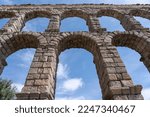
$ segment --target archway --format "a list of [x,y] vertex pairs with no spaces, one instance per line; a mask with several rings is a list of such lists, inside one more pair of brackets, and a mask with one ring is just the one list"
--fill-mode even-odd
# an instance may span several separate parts
[[81,100],[82,99],[87,100],[92,99],[97,100],[102,99],[101,94],[98,78],[96,71],[95,66],[93,63],[93,56],[87,51],[83,49],[70,49],[61,53],[59,57],[59,61],[60,61],[58,65],[57,74],[56,94],[55,95],[56,100],[59,99],[69,99],[74,100],[72,99],[77,99]]
[[88,31],[88,27],[86,25],[86,21],[85,20],[78,17],[72,17],[70,18],[66,18],[61,21],[60,30],[60,32],[65,32],[70,31],[68,32],[82,31]]
[[123,33],[125,32],[121,33],[120,33],[113,35],[112,40],[112,44],[116,46],[123,46],[128,47],[136,51],[141,55],[141,59],[139,60],[143,61],[143,62],[149,71],[150,71],[149,64],[150,66],[149,59],[147,56],[149,56],[149,53],[146,52],[149,51],[149,43],[147,39],[147,37],[143,36],[145,35],[137,32],[131,34],[130,32],[126,33],[127,32]]
[[24,31],[40,32],[45,32],[45,31],[47,28],[49,23],[49,19],[47,18],[35,18],[31,20],[30,19],[27,23],[26,21],[25,27],[21,30]]
[[17,93],[21,92],[21,90],[24,85],[29,69],[35,52],[35,49],[22,49],[20,50],[19,50],[12,54],[8,56],[6,60],[7,64],[7,65],[3,71],[1,75],[2,78],[7,79],[12,81],[14,86],[17,88]]
[[110,32],[117,31],[125,31],[125,30],[120,23],[120,21],[115,18],[106,16],[103,16],[99,18],[99,19],[101,26],[102,27],[108,29],[106,30]]
[[139,22],[140,22],[140,23],[143,27],[148,28],[150,29],[150,19],[149,19],[142,17],[137,16],[133,17]]
[[142,92],[144,99],[150,99],[148,95],[150,94],[150,90],[148,93],[148,91],[150,88],[149,86],[150,82],[150,75],[148,71],[142,62],[140,62],[141,55],[135,51],[126,47],[117,47],[117,49],[121,58],[122,59],[124,64],[125,64],[127,70],[132,79],[135,84],[140,84],[144,87],[143,88]]

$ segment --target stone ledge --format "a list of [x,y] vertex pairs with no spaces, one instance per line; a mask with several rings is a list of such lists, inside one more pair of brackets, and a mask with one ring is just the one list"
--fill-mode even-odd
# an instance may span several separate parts
[[46,93],[18,93],[16,94],[17,100],[52,100],[53,98],[50,94],[45,92]]
[[133,95],[131,96],[136,95],[141,95],[142,87],[141,85],[134,85],[136,86],[124,87],[108,87],[108,88],[105,92],[105,94],[103,98],[106,99],[113,99],[113,96],[118,95],[119,95],[125,96],[130,95],[128,96]]

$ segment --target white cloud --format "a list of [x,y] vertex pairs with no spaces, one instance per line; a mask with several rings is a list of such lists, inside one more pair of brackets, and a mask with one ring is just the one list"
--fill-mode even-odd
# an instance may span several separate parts
[[30,50],[24,52],[20,54],[19,53],[19,57],[22,61],[21,65],[20,63],[19,66],[27,68],[25,67],[29,67],[33,59],[34,55],[34,51]]
[[68,68],[67,64],[63,65],[65,64],[59,63],[58,66],[57,74],[57,78],[61,79],[65,79],[68,78],[69,69]]
[[[83,84],[83,82],[81,78],[72,78],[69,74],[69,68],[67,64],[59,63],[58,66],[57,74],[57,78],[59,83],[59,85],[57,85],[57,90],[56,95],[58,96],[57,99],[62,100],[67,100],[67,99],[71,100],[75,100],[86,99],[82,97],[81,96],[79,97],[73,97],[71,96],[73,92],[73,95],[77,89],[78,90],[80,88],[82,88]],[[70,96],[67,96],[68,94],[69,91]]]
[[22,89],[24,85],[22,84],[17,83],[13,83],[12,86],[15,86],[17,88],[17,92],[21,92]]
[[33,25],[28,23],[29,24],[26,24],[24,28],[23,27],[22,31],[33,31],[37,32],[37,27]]
[[147,88],[142,90],[142,94],[145,100],[150,100],[150,88]]
[[83,86],[83,82],[81,78],[72,78],[74,79],[70,79],[66,80],[63,84],[63,87],[62,87],[64,91],[75,91]]
[[87,99],[83,96],[78,96],[80,97],[57,97],[56,100],[83,100]]
[[28,50],[27,52],[21,54],[23,55],[20,56],[24,62],[31,62],[33,58],[34,55],[32,51]]

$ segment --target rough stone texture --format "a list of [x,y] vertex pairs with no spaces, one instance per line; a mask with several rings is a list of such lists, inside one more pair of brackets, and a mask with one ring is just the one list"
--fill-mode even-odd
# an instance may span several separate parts
[[[142,86],[140,85],[134,85],[131,78],[127,72],[123,63],[117,51],[116,46],[123,46],[128,47],[138,52],[142,56],[140,60],[144,63],[148,70],[150,71],[150,31],[148,28],[144,28],[133,16],[140,16],[145,18],[150,19],[150,5],[138,5],[115,5],[101,4],[97,5],[93,4],[84,4],[80,5],[31,5],[9,6],[0,6],[0,18],[10,18],[9,22],[0,30],[0,74],[3,70],[7,64],[5,60],[10,55],[20,49],[27,48],[35,48],[36,52],[32,63],[25,83],[21,93],[16,94],[18,99],[55,99],[56,75],[59,54],[66,49],[73,48],[83,48],[89,51],[93,54],[99,80],[100,85],[102,90],[103,99],[114,100],[136,100],[143,99],[141,94]],[[89,28],[89,32],[59,32],[60,22],[64,19],[68,17],[74,17],[72,16],[83,18],[86,22]],[[21,31],[24,26],[26,22],[37,17],[45,17],[51,19],[47,28],[44,33],[28,32],[23,32]],[[105,28],[101,28],[101,23],[97,18],[103,16],[109,16],[118,19],[126,31],[122,32],[117,31],[113,32],[107,32]]]

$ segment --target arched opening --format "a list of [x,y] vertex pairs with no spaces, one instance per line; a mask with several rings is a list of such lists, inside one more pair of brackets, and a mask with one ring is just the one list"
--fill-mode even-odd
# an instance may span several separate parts
[[[5,42],[2,42],[2,47],[0,48],[1,56],[3,61],[6,61],[7,57],[11,55],[17,51],[21,49],[30,48],[37,48],[37,47],[39,43],[39,39],[38,41],[37,36],[29,33],[25,34],[25,33],[23,34],[19,34],[9,35],[9,38],[5,39]],[[17,64],[21,58],[22,57],[27,60],[23,60],[25,61],[30,61],[31,59],[30,55],[35,52],[29,52],[31,51],[23,52],[24,51],[20,52],[20,54],[17,54],[20,58],[12,60],[11,61],[12,64],[14,69],[17,69],[17,66],[15,66],[15,62]],[[8,70],[9,66],[7,68],[6,64],[2,64],[1,69],[2,74],[5,73],[6,77],[8,76],[6,75],[7,73],[9,77],[12,71],[13,71],[15,75],[11,75],[14,76],[14,79],[17,79],[15,78],[17,74],[22,73],[23,70],[19,72],[19,73],[12,70]],[[0,38],[6,38],[5,35]],[[14,57],[12,58],[18,58],[16,57],[12,56]],[[2,71],[5,69],[6,69],[6,71]],[[22,52],[22,56],[19,55],[21,55]],[[6,47],[7,45],[7,49]],[[22,66],[23,68],[23,65]]]
[[69,18],[66,18],[61,21],[60,32],[65,32],[70,31],[68,32],[82,31],[88,31],[88,26],[86,25],[86,21],[85,20],[78,17],[73,17]]
[[135,9],[130,11],[130,15],[134,16],[141,17],[145,18],[150,19],[150,14],[149,16],[150,12],[148,10],[144,10],[138,9],[139,10]]
[[7,28],[11,25],[12,21],[13,18],[17,16],[16,15],[15,12],[11,11],[7,11],[3,10],[5,11],[0,11],[0,28],[2,32],[6,31],[6,27]]
[[137,16],[133,17],[139,22],[140,22],[142,26],[146,28],[150,28],[150,20],[146,18]]
[[12,54],[7,57],[6,62],[7,60],[7,65],[4,69],[1,75],[1,77],[12,81],[14,86],[16,86],[17,90],[17,92],[20,92],[25,82],[30,66],[35,52],[35,49],[23,49],[19,50]]
[[[118,49],[119,52],[121,57],[125,64],[129,73],[133,79],[134,82],[137,83],[142,84],[144,88],[143,91],[143,92],[147,92],[149,90],[149,86],[146,83],[150,82],[149,78],[148,80],[150,74],[148,73],[149,67],[148,68],[149,64],[147,57],[148,56],[146,52],[148,51],[149,44],[147,43],[145,38],[140,36],[137,34],[125,34],[121,33],[123,34],[117,34],[113,37],[112,42],[113,45],[118,46],[123,46],[123,48],[119,48]],[[145,99],[150,99],[150,98],[146,96],[148,96],[148,94],[143,93]],[[131,51],[131,50],[132,49],[136,51]],[[138,61],[142,61],[143,63],[142,63]],[[125,47],[129,47],[127,48],[124,48]],[[128,48],[132,48],[131,49],[128,49]],[[144,67],[145,64],[146,67]],[[146,77],[145,78],[145,79],[142,78]],[[132,46],[131,44],[132,42]],[[145,57],[146,55],[146,59]],[[142,64],[144,63],[144,65]]]
[[111,32],[116,31],[125,31],[125,30],[120,23],[121,22],[117,19],[112,17],[105,16],[103,16],[99,18],[100,23],[102,28],[106,28],[107,30],[107,31]]
[[[34,55],[35,50],[28,50],[28,49],[25,51],[26,50],[19,51],[19,50],[27,48],[32,48],[37,48],[37,47],[39,43],[38,39],[37,39],[36,35],[27,34],[23,33],[25,34],[18,34],[10,35],[9,38],[5,39],[5,42],[2,42],[2,47],[0,49],[1,54],[1,58],[4,62],[8,58],[7,62],[9,63],[5,64],[1,64],[1,67],[2,77],[10,79],[19,87],[23,86],[21,85],[24,81],[26,79],[22,79],[24,75],[24,78],[26,78],[27,73],[30,66],[32,60],[32,56]],[[0,38],[6,38],[5,35]],[[16,52],[18,54],[12,54]],[[21,67],[24,68],[26,69],[21,69]],[[11,54],[12,56],[12,57],[10,56]],[[19,89],[20,91],[20,88]]]
[[125,65],[128,72],[132,79],[135,84],[141,84],[143,87],[142,93],[144,97],[144,99],[148,100],[146,99],[150,100],[150,84],[149,86],[150,82],[150,75],[148,71],[142,62],[140,62],[141,55],[135,51],[133,51],[133,50],[126,47],[117,47],[117,49],[121,58],[123,61]]
[[38,32],[44,32],[47,28],[49,23],[49,19],[47,18],[42,18],[38,17],[40,18],[35,18],[31,20],[30,19],[27,23],[26,21],[25,27],[21,30],[23,31],[27,31]]
[[[100,65],[103,66],[101,62],[102,60],[100,59],[103,59],[99,56],[100,54],[98,50],[99,49],[94,37],[85,32],[75,32],[69,35],[66,35],[62,33],[63,37],[62,36],[58,44],[58,54],[56,55],[60,55],[60,60],[58,72],[63,74],[61,76],[65,78],[63,79],[68,80],[65,77],[69,76],[71,78],[78,78],[77,81],[75,80],[75,82],[80,83],[79,87],[81,87],[81,90],[79,90],[81,93],[87,83],[88,85],[89,83],[90,82],[85,82],[95,79],[98,75],[98,82],[96,81],[92,81],[94,82],[92,83],[97,82],[97,84],[100,84],[100,80],[102,75],[104,71],[105,70],[101,68]],[[99,88],[93,89],[94,85],[96,86],[96,84],[90,84],[93,85],[90,90],[98,93],[99,91],[99,94],[95,95],[97,98],[94,97],[94,93],[93,95],[93,99],[101,99],[100,89]],[[89,67],[94,68],[94,66],[92,65],[93,67],[91,67],[91,62],[94,62],[96,69],[97,74],[93,75],[92,74],[87,76],[88,73],[90,73],[90,69]],[[84,99],[92,99],[92,97],[86,95],[90,95],[91,94],[86,94]],[[69,100],[70,99],[76,98],[79,99],[76,97],[69,96],[69,94],[65,96],[65,100],[68,95]],[[68,84],[68,82],[63,84],[63,83],[61,84],[68,87],[71,87],[67,85],[70,84],[71,81],[70,80]],[[87,52],[88,51],[92,53],[93,56],[92,57],[90,53],[89,55]],[[61,79],[59,74],[56,76],[59,77],[61,83]],[[80,99],[84,97],[78,95],[79,98]],[[91,70],[94,74],[95,70]],[[73,48],[80,48],[78,49],[71,49]],[[61,91],[57,91],[60,93],[61,94]],[[70,71],[66,73],[65,71],[67,71]],[[64,73],[66,74],[64,76],[63,72]],[[57,84],[58,88],[60,87]],[[62,97],[61,97],[62,100],[64,98]],[[69,52],[68,50],[65,49],[69,49]],[[66,50],[65,52],[62,51]],[[89,63],[87,62],[92,61]],[[65,70],[64,72],[63,70],[65,69]],[[74,71],[71,70],[75,69],[74,70]],[[100,87],[100,86],[101,85],[97,86]],[[70,62],[68,61],[71,60]],[[83,71],[82,73],[80,72]],[[81,78],[86,78],[84,79]],[[95,77],[93,77],[94,75]],[[84,84],[83,82],[84,80]],[[63,97],[63,93],[62,95]],[[94,60],[91,60],[92,59]],[[81,69],[82,68],[84,69]],[[78,70],[79,69],[81,70]]]
[[66,50],[60,54],[59,59],[59,63],[57,73],[57,74],[56,95],[55,93],[56,100],[61,100],[59,99],[67,100],[67,99],[71,100],[75,99],[80,100],[84,99],[85,100],[91,99],[96,100],[101,99],[102,95],[101,94],[99,83],[99,80],[97,75],[95,66],[93,63],[93,55],[84,49],[68,49],[70,50]]
[[0,20],[0,28],[1,30],[6,23],[7,25],[7,22],[11,19],[9,18],[3,18],[1,19]]

